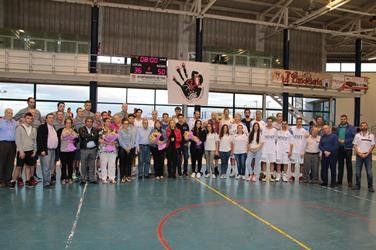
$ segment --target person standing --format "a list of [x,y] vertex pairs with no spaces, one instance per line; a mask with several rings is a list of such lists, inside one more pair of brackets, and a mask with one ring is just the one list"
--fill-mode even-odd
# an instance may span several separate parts
[[263,131],[264,127],[265,129],[266,123],[261,119],[263,118],[263,114],[262,111],[258,110],[255,113],[255,118],[252,122],[251,125],[252,127],[255,122],[259,123],[261,131]]
[[353,178],[352,159],[353,147],[353,143],[356,132],[354,127],[348,123],[348,119],[346,115],[341,115],[341,121],[336,131],[337,132],[338,140],[339,145],[337,154],[338,170],[337,185],[342,185],[343,178],[344,172],[344,165],[346,161],[347,179],[348,187],[352,188]]
[[[27,100],[27,107],[22,109],[17,112],[13,119],[16,121],[18,121],[23,118],[26,113],[32,111],[30,110],[34,110],[35,114],[33,123],[37,124],[41,124],[42,123],[42,119],[40,111],[36,109],[36,101],[33,97],[29,97]],[[37,128],[36,126],[33,127]]]
[[13,109],[7,108],[4,112],[4,117],[0,119],[0,187],[8,185],[12,178],[12,172],[14,164],[16,153],[16,142],[15,144],[16,136],[16,130],[17,122],[13,118]]
[[167,149],[168,171],[168,177],[171,178],[176,178],[176,172],[178,165],[178,152],[182,142],[182,136],[181,131],[175,126],[175,122],[172,118],[169,122],[169,126],[166,131],[167,143]]
[[372,152],[375,147],[375,136],[368,131],[368,125],[365,121],[360,124],[360,132],[356,134],[353,142],[356,154],[356,184],[353,190],[360,190],[361,186],[361,173],[364,164],[366,170],[367,176],[368,188],[369,192],[374,192],[373,184],[372,161]]
[[21,175],[22,169],[25,166],[26,187],[34,187],[37,183],[33,177],[34,169],[33,169],[36,163],[37,141],[37,130],[32,126],[33,122],[33,116],[30,112],[26,112],[23,118],[23,124],[16,126],[16,141],[17,155],[16,166],[13,172],[13,177],[11,182],[9,185],[10,189],[14,189],[16,181],[18,181]]
[[145,178],[149,178],[150,163],[151,159],[150,154],[149,137],[151,132],[153,129],[148,126],[148,121],[145,117],[142,120],[142,127],[138,127],[137,130],[137,135],[136,139],[137,145],[137,152],[139,153],[138,172],[138,178],[140,179],[144,177]]
[[182,114],[177,115],[178,123],[176,123],[176,127],[180,130],[183,137],[182,138],[182,144],[178,152],[179,163],[178,164],[178,174],[181,175],[182,169],[182,163],[183,165],[183,174],[186,178],[188,175],[188,168],[189,150],[188,152],[189,144],[189,140],[186,140],[184,136],[185,133],[189,133],[189,126],[185,121],[184,115]]
[[244,129],[243,125],[239,124],[237,127],[237,133],[233,135],[232,148],[232,152],[231,154],[235,156],[236,161],[237,165],[237,169],[238,173],[237,172],[236,178],[237,180],[241,179],[246,180],[245,173],[245,168],[247,155],[248,147],[248,136],[244,133]]
[[201,112],[199,110],[195,110],[193,114],[193,117],[189,119],[188,123],[190,130],[194,130],[193,129],[197,120],[199,120],[201,116]]
[[169,119],[170,121],[169,114],[167,113],[163,113],[162,115],[162,119],[161,123],[162,125],[162,129],[167,130],[167,129],[169,126]]
[[[115,172],[117,153],[117,137],[118,139],[117,131],[111,129],[111,122],[110,118],[106,118],[103,122],[104,122],[103,129],[99,133],[99,148],[101,175],[100,175],[102,183],[105,184],[107,183],[115,184]],[[108,178],[108,182],[107,181]]]
[[[263,144],[263,140],[262,138],[261,131],[259,123],[254,123],[251,131],[249,135],[248,146],[248,154],[247,158],[249,159],[248,161],[248,165],[250,165],[252,170],[252,173],[247,180],[255,182],[257,180],[256,176],[255,171],[254,172],[255,167],[260,167],[261,161],[261,156]],[[254,158],[254,164],[251,163]]]
[[229,108],[224,108],[223,113],[223,115],[220,123],[220,127],[221,127],[226,124],[229,128],[230,130],[231,125],[233,121],[234,120],[230,117],[230,113]]
[[42,170],[43,180],[43,187],[50,187],[53,183],[51,180],[51,176],[54,172],[55,166],[55,153],[58,146],[58,139],[56,131],[53,125],[54,117],[53,113],[46,114],[46,121],[44,124],[40,125],[37,131],[37,153],[40,157],[40,162]]
[[84,185],[88,181],[93,184],[97,184],[95,170],[95,161],[97,156],[97,152],[99,136],[99,131],[93,127],[93,117],[89,117],[85,119],[85,125],[79,129],[80,150],[81,168],[81,185]]
[[152,119],[148,120],[148,126],[152,128],[154,128],[154,125],[155,123],[158,119],[158,112],[155,110],[153,110],[151,114],[151,118]]
[[219,136],[219,142],[218,149],[221,161],[221,179],[226,179],[227,177],[228,161],[229,161],[232,149],[232,135],[230,135],[229,130],[229,126],[225,123],[221,128]]
[[83,117],[85,119],[89,117],[93,119],[94,119],[95,115],[91,110],[92,109],[92,105],[90,101],[91,100],[86,100],[84,104]]
[[[319,172],[320,156],[320,152],[319,145],[321,137],[318,135],[319,131],[319,129],[315,127],[312,127],[309,137],[306,140],[306,144],[304,158],[304,163],[303,180],[305,183],[309,182],[313,184],[318,184],[319,182]],[[312,179],[310,181],[309,179],[311,175]]]
[[303,182],[303,173],[304,157],[306,145],[306,140],[309,135],[309,132],[304,129],[302,125],[304,120],[300,117],[298,117],[296,121],[296,126],[292,127],[290,131],[293,137],[293,149],[291,159],[291,176],[294,181],[295,179],[295,167],[298,166],[299,168],[299,182]]
[[121,109],[122,109],[119,113],[115,113],[121,117],[121,119],[128,118],[128,105],[127,103],[123,103]]
[[214,168],[214,159],[217,154],[218,156],[218,151],[217,151],[219,139],[218,135],[214,130],[213,126],[209,123],[208,122],[206,129],[207,132],[206,139],[204,146],[205,150],[206,166],[206,174],[205,176],[206,178],[210,176],[214,179],[216,178],[216,174]]
[[[293,147],[293,137],[289,130],[288,129],[288,125],[287,121],[282,121],[282,125],[281,130],[277,131],[276,150],[277,175],[275,181],[278,182],[282,179],[285,183],[286,182],[288,181],[287,176],[288,165],[291,163],[291,159]],[[295,172],[291,171],[291,175],[290,180],[291,182],[295,181],[295,178],[293,174]],[[283,175],[281,175],[282,170],[283,171]]]
[[61,184],[73,184],[73,163],[75,155],[76,147],[76,143],[78,139],[78,134],[73,128],[73,119],[68,117],[64,120],[65,127],[59,130],[58,130],[57,134],[59,139],[60,150],[61,168]]
[[244,117],[241,121],[246,127],[249,135],[250,131],[251,133],[251,127],[252,129],[251,124],[252,120],[251,115],[251,110],[249,108],[245,108],[244,111]]
[[[277,150],[276,145],[277,135],[277,131],[273,126],[273,119],[274,118],[270,117],[267,119],[267,123],[266,127],[262,130],[262,139],[264,143],[262,150],[261,161],[261,171],[260,175],[259,180],[265,182],[269,179],[266,175],[266,171],[267,163],[271,164],[270,165],[270,181],[273,182],[275,181],[274,172],[274,165],[276,162],[276,158]],[[261,129],[261,125],[260,123],[260,127]]]
[[181,113],[182,115],[182,108],[180,106],[176,106],[178,107],[175,107],[174,112],[175,110],[175,113],[172,118],[174,119],[175,123],[178,123],[178,118]]
[[[202,164],[202,159],[204,152],[204,143],[206,140],[206,133],[204,129],[202,128],[202,124],[201,120],[196,120],[192,130],[192,138],[190,138],[191,143],[190,146],[191,159],[192,169],[192,173],[191,178],[196,178],[194,177],[200,178],[202,174],[201,172]],[[197,164],[197,169],[196,167]]]
[[[80,147],[80,143],[78,143],[77,146],[77,150],[76,150],[73,164],[74,170],[74,174],[73,179],[75,180],[79,180],[80,176],[81,178],[80,167],[81,158]],[[73,121],[74,130],[79,131],[80,128],[85,126],[85,120],[83,114],[83,109],[80,107],[76,109],[76,116]]]
[[129,122],[127,118],[122,118],[123,126],[119,133],[119,137],[118,139],[120,146],[119,152],[120,166],[120,174],[121,182],[123,183],[132,181],[131,180],[131,171],[132,163],[134,159],[135,155],[136,141],[136,130],[133,128],[131,128]]
[[321,176],[322,182],[321,186],[328,186],[328,170],[330,167],[331,175],[331,183],[330,187],[336,187],[336,154],[338,150],[338,138],[336,134],[332,133],[331,129],[328,125],[324,125],[322,128],[323,135],[321,137],[319,147],[322,153],[321,162]]
[[151,137],[152,135],[153,134],[158,136],[152,140],[154,141],[151,141],[150,147],[153,158],[154,166],[154,173],[156,180],[163,179],[163,177],[164,161],[166,152],[166,146],[167,140],[166,131],[162,129],[161,121],[157,120],[155,121],[154,122],[154,128],[151,133]]
[[143,126],[143,122],[142,113],[143,113],[142,109],[136,109],[134,114],[135,116],[134,122],[134,126],[137,128],[141,128]]

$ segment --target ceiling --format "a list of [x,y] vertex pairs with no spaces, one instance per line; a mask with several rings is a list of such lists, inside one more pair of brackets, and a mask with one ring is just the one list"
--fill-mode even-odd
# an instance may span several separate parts
[[[225,20],[230,20],[253,23],[260,23],[267,26],[275,27],[276,33],[287,27],[291,29],[304,30],[327,34],[325,36],[325,45],[328,61],[349,61],[353,60],[355,52],[355,39],[361,36],[363,43],[363,58],[367,59],[376,56],[376,0],[264,0],[260,1],[252,0],[93,0],[105,5],[122,8],[138,8],[152,11],[167,12],[191,16],[202,16],[208,18],[217,18]],[[56,0],[54,1],[81,2],[92,2],[92,0]]]

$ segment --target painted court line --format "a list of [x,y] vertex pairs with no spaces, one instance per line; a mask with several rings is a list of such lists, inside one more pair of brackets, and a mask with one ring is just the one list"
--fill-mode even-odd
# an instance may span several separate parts
[[65,248],[69,248],[70,245],[73,239],[74,235],[76,231],[77,226],[80,214],[83,204],[84,199],[88,184],[86,183],[84,187],[84,189],[81,196],[77,211],[74,222],[73,223],[72,228],[68,236],[68,238],[66,242]]
[[261,222],[283,236],[287,238],[302,248],[307,250],[311,248],[304,243],[296,239],[283,230],[279,228],[250,210],[241,205],[237,202],[204,182],[196,178],[192,178],[194,179],[213,192],[220,196],[227,201],[240,209],[252,217]]
[[343,195],[353,197],[361,200],[365,200],[373,203],[376,203],[376,201],[372,199],[363,198],[363,197],[351,194],[347,192],[342,191],[337,189],[326,187],[324,187],[320,186],[321,189],[324,189],[329,190],[333,192],[342,194]]

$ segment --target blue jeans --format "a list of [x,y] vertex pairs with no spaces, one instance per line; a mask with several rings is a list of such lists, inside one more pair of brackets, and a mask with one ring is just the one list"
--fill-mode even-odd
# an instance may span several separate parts
[[235,157],[237,163],[238,175],[245,176],[245,169],[247,154],[245,153],[241,154],[235,154],[234,153]]
[[372,153],[365,158],[364,159],[356,155],[356,185],[357,187],[361,187],[361,172],[364,164],[367,175],[368,188],[372,188],[373,187],[373,183],[372,164]]
[[221,166],[221,175],[225,175],[227,172],[228,167],[228,163],[230,156],[230,152],[220,152]]
[[[183,173],[186,174],[188,173],[188,162],[189,156],[188,149],[188,145],[182,145],[178,150],[178,160],[179,158],[178,165],[178,173],[180,176],[181,172],[182,162],[184,165],[183,169]],[[184,163],[183,162],[184,159]]]
[[151,159],[150,154],[150,149],[149,145],[139,145],[139,157],[138,172],[138,176],[140,177],[149,175],[150,163]]
[[321,166],[321,178],[323,182],[323,184],[328,185],[328,170],[330,167],[331,175],[331,184],[334,185],[336,184],[336,164],[337,160],[335,154],[332,153],[329,157],[326,157],[324,153],[322,153]]

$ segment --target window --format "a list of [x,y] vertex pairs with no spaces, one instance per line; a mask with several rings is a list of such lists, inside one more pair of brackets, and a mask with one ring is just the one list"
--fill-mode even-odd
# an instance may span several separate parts
[[22,99],[26,100],[29,97],[33,97],[34,95],[34,85],[32,84],[28,84],[8,83],[0,83],[0,99]]
[[161,118],[163,113],[168,113],[171,118],[174,114],[175,116],[175,107],[177,106],[156,106],[156,110],[158,113],[158,117]]
[[275,100],[270,96],[268,94],[266,97],[266,109],[282,109],[282,105],[281,105]]
[[0,100],[0,117],[4,116],[4,113],[5,109],[10,108],[13,110],[14,115],[20,110],[26,107],[27,107],[27,105],[25,101],[6,101]]
[[39,85],[38,83],[37,88],[37,92],[36,99],[39,100],[55,100],[59,101],[61,100],[72,101],[85,101],[89,99],[89,87],[87,86],[81,86],[59,85]]
[[341,72],[355,72],[355,63],[341,63]]
[[231,93],[225,93],[209,92],[208,101],[208,106],[215,106],[228,107],[232,107],[233,105],[233,94]]
[[[222,113],[223,111],[223,109],[221,108],[210,108],[205,107],[201,108],[201,119],[206,120],[211,118],[211,113],[213,112]],[[193,114],[193,111],[192,112]]]
[[130,88],[129,90],[128,88],[128,95],[127,102],[130,103],[135,103],[150,104],[154,104],[154,92],[156,92],[152,89],[134,89]]
[[[121,104],[97,104],[97,111],[101,112],[105,111],[109,111],[110,110],[112,115],[113,115],[121,111]],[[129,110],[130,112],[130,109]],[[133,110],[132,111],[133,113]]]
[[126,102],[126,88],[122,88],[102,87],[98,87],[98,102],[120,103],[122,103]]
[[150,118],[151,117],[151,113],[154,109],[154,106],[152,105],[129,105],[128,108],[128,112],[130,113],[134,112],[134,109],[137,108],[142,109],[143,111],[142,117]]
[[341,64],[339,63],[326,63],[326,71],[329,72],[340,72],[341,70]]
[[262,109],[263,102],[262,104],[263,97],[264,96],[260,95],[242,94],[235,94],[235,106],[238,108],[242,107],[247,108],[258,108]]
[[362,63],[361,66],[361,71],[364,72],[376,72],[376,63]]

